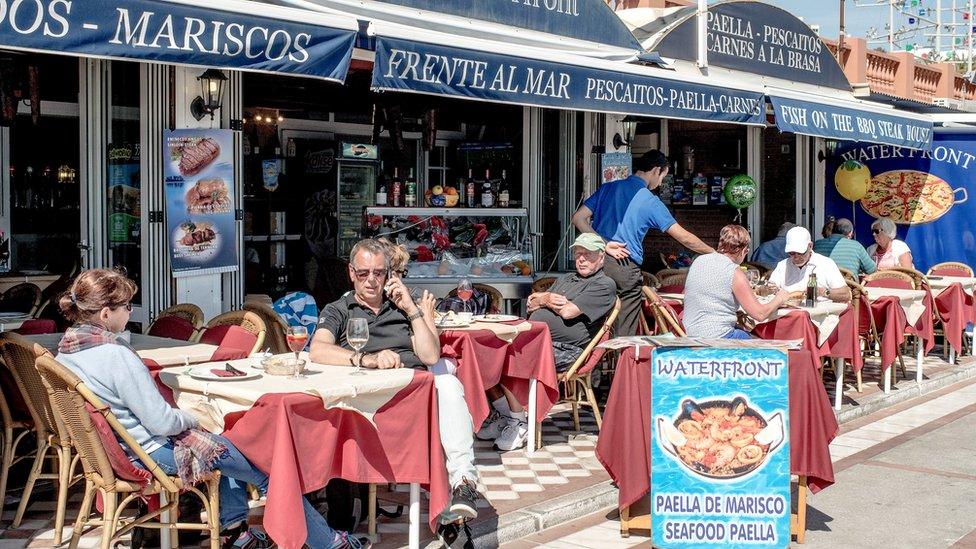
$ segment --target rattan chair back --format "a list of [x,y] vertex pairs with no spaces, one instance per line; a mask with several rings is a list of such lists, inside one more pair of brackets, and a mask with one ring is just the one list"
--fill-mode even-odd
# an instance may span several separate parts
[[670,275],[666,277],[660,278],[660,284],[658,288],[669,288],[684,287],[687,279],[687,272],[683,272]]
[[660,279],[656,275],[646,271],[642,271],[643,285],[653,288],[658,288],[661,284]]
[[256,336],[257,340],[250,352],[252,354],[260,350],[266,338],[267,330],[267,326],[263,319],[253,312],[244,310],[238,310],[221,314],[215,317],[208,322],[206,327],[203,331],[220,326],[238,326]]
[[864,286],[879,286],[895,288],[904,287],[912,289],[917,289],[916,283],[914,279],[906,273],[895,270],[881,270],[869,275],[865,276],[863,282]]
[[895,267],[890,270],[904,274],[911,278],[916,289],[928,289],[929,285],[927,277],[922,273],[912,268]]
[[167,316],[175,316],[183,319],[189,322],[198,330],[204,326],[204,314],[200,307],[191,303],[180,303],[172,306],[160,312],[156,318]]
[[14,379],[33,420],[39,437],[57,436],[69,441],[59,416],[53,410],[43,381],[35,366],[36,357],[52,355],[46,349],[15,334],[4,334],[0,339],[0,356]]
[[245,302],[242,308],[246,311],[252,312],[262,318],[267,328],[267,335],[265,339],[265,345],[270,348],[270,352],[277,354],[286,353],[290,351],[287,342],[288,325],[272,307],[262,302],[256,301]]
[[682,274],[687,275],[688,270],[687,268],[681,269],[665,268],[654,274],[663,284],[665,278],[674,275],[678,275]]
[[859,280],[856,274],[849,270],[841,267],[838,267],[843,277],[846,282],[852,282],[859,285]]
[[943,262],[932,266],[928,271],[927,275],[944,276],[951,276],[974,277],[974,270],[967,264],[959,262]]
[[15,285],[0,295],[0,311],[11,312],[21,312],[27,314],[33,314],[40,304],[41,296],[41,289],[36,284],[24,282]]
[[678,320],[677,316],[672,308],[652,289],[646,286],[641,289],[645,298],[650,304],[655,321],[655,328],[658,333],[670,332],[679,337],[686,337],[686,333]]
[[552,276],[548,276],[537,279],[533,282],[532,287],[532,293],[539,293],[547,291],[552,285],[556,282],[557,278]]
[[[502,304],[502,296],[499,290],[490,285],[481,283],[473,283],[472,288],[481,293],[488,295],[489,299],[489,309],[488,313],[493,314],[501,312]],[[455,288],[448,293],[448,297],[457,297],[457,289]]]

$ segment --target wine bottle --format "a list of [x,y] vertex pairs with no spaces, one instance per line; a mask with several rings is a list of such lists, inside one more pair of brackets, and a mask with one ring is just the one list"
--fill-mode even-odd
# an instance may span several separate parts
[[501,180],[499,181],[498,196],[498,206],[501,208],[508,208],[510,204],[510,192],[508,186],[506,170],[502,170]]
[[466,184],[466,206],[470,208],[476,207],[475,198],[475,183],[473,177],[473,170],[469,169],[468,172],[468,176]]
[[417,182],[414,175],[414,169],[411,167],[405,186],[405,207],[417,207]]
[[481,205],[485,208],[490,208],[494,206],[494,198],[490,176],[490,170],[486,169],[485,174],[485,179],[482,185]]
[[394,166],[394,172],[393,179],[391,183],[391,188],[392,200],[390,204],[392,206],[397,207],[401,206],[401,197],[403,190],[403,184],[399,176],[398,168]]

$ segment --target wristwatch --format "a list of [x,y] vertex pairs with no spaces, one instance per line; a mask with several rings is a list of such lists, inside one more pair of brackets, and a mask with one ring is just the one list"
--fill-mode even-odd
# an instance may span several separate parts
[[421,318],[423,318],[424,315],[422,310],[418,309],[415,313],[408,316],[407,319],[412,322],[414,320]]

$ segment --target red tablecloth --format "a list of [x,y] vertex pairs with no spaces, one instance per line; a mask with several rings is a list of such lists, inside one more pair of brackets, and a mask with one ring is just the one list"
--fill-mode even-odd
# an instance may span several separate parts
[[[926,295],[923,300],[925,310],[914,326],[908,327],[907,332],[918,336],[922,339],[924,355],[932,350],[935,344],[934,325],[935,309],[936,305],[931,291],[925,287]],[[961,349],[961,347],[956,348]]]
[[495,333],[485,330],[448,330],[441,333],[442,356],[455,358],[459,365],[456,375],[464,387],[465,397],[476,431],[480,427],[490,412],[485,390],[501,383],[514,394],[523,406],[528,406],[529,382],[533,378],[539,381],[536,400],[537,412],[536,421],[542,421],[558,399],[558,385],[552,350],[551,336],[547,324],[539,322],[531,322],[531,329],[519,334],[511,344],[500,339]]
[[[863,358],[858,334],[865,328],[857,323],[853,305],[840,315],[837,327],[820,348],[821,357],[839,358],[850,361],[855,372],[860,371],[863,366]],[[870,305],[863,299],[861,305],[866,310]]]
[[[320,397],[301,393],[269,394],[262,397],[247,412],[230,414],[225,417],[225,435],[252,463],[270,476],[263,525],[277,545],[286,549],[300,549],[307,534],[302,518],[301,495],[323,488],[334,477],[362,483],[421,483],[430,490],[429,527],[434,530],[438,516],[447,505],[450,492],[439,432],[437,399],[432,374],[415,370],[413,380],[375,413],[372,424],[359,413],[338,408],[324,409]],[[171,402],[172,392],[157,379],[157,386],[167,389],[164,394]]]
[[949,341],[954,349],[958,351],[962,349],[963,336],[967,323],[972,320],[972,298],[966,294],[961,284],[954,283],[943,290],[934,300],[935,306],[942,321],[945,336]]
[[900,352],[900,347],[905,339],[904,335],[908,327],[908,322],[904,311],[897,297],[882,297],[874,301],[870,305],[880,339],[882,369],[886,370],[897,358]]
[[824,356],[818,344],[818,330],[811,320],[808,311],[797,309],[777,319],[757,325],[753,331],[756,336],[762,339],[793,340],[802,339],[804,349],[810,352],[818,369],[821,365],[820,357]]
[[[633,347],[623,350],[617,368],[607,403],[602,427],[596,449],[596,455],[619,488],[618,505],[621,509],[634,503],[650,492],[651,379],[649,347],[641,347],[639,359],[635,359]],[[809,351],[792,351],[789,355],[789,373],[791,473],[806,476],[812,493],[833,484],[834,476],[829,447],[839,428]]]

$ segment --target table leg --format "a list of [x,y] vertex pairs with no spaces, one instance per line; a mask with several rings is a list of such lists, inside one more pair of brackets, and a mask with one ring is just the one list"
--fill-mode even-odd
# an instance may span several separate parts
[[807,477],[802,475],[798,477],[797,494],[798,492],[797,522],[796,536],[798,544],[803,544],[805,540],[807,496]]
[[[161,528],[159,531],[160,549],[171,549],[172,546],[171,541],[171,530],[168,528]],[[164,490],[159,493],[159,503],[161,508],[165,508],[168,503],[166,491]],[[171,520],[169,511],[165,511],[160,514],[160,522],[166,524]]]
[[411,482],[409,494],[409,518],[408,547],[411,549],[419,549],[420,527],[420,484]]
[[536,450],[536,436],[537,422],[536,418],[537,410],[537,397],[538,383],[536,379],[530,379],[529,384],[528,421],[528,433],[527,454],[530,455],[534,454]]
[[916,382],[921,384],[923,373],[924,350],[924,346],[920,343],[917,348],[916,361]]
[[630,525],[629,526],[630,518],[630,507],[629,506],[621,508],[619,511],[621,524],[620,526],[621,532],[621,537],[626,538],[630,537],[630,531],[629,533]]
[[956,353],[956,352],[955,348],[950,345],[949,348],[949,354],[948,361],[949,365],[955,365]]
[[844,382],[844,377],[845,361],[841,358],[834,358],[836,382],[834,409],[839,410],[841,409],[842,405]]
[[889,395],[891,388],[891,379],[894,374],[894,370],[896,366],[893,362],[887,370],[883,370],[884,384],[884,393]]

